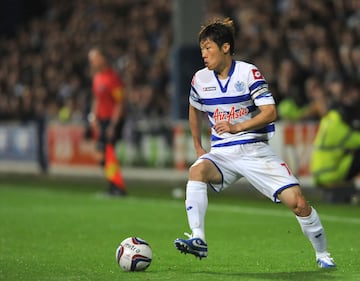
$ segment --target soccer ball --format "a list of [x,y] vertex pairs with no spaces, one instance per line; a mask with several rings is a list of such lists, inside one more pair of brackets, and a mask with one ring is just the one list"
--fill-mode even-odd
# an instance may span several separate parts
[[147,269],[150,265],[152,260],[152,250],[148,242],[138,237],[128,237],[122,241],[116,250],[116,260],[118,264],[123,271],[143,271]]

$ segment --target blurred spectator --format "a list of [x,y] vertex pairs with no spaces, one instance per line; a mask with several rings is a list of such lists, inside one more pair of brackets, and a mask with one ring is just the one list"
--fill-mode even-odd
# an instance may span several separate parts
[[314,148],[311,165],[311,170],[316,184],[326,190],[326,200],[330,202],[345,203],[349,203],[356,192],[354,181],[355,178],[360,172],[360,83],[347,83],[346,90],[346,94],[340,103],[336,103],[321,120],[314,144]]
[[[220,1],[214,0],[208,0],[207,18],[215,16],[230,16],[236,20],[238,29],[237,56],[253,61],[260,65],[262,61],[268,67],[262,67],[264,76],[266,77],[279,105],[280,118],[288,120],[319,120],[327,111],[330,104],[342,98],[345,94],[339,87],[343,80],[354,81],[359,80],[360,50],[360,1],[329,1],[282,0],[262,1],[258,0],[250,1],[241,0],[237,1],[229,0]],[[313,86],[307,85],[317,81]]]
[[[22,95],[31,96],[25,98],[32,101],[31,106],[38,104],[38,97],[34,95],[36,87],[46,87],[46,97],[41,97],[41,102],[47,103],[47,110],[52,109],[47,115],[49,119],[64,122],[72,121],[83,121],[88,112],[89,102],[91,95],[91,79],[89,70],[84,73],[84,69],[88,69],[87,54],[90,45],[104,44],[109,47],[109,53],[114,59],[113,63],[117,70],[124,74],[126,84],[131,95],[131,89],[139,83],[149,85],[154,92],[152,104],[156,113],[166,117],[168,113],[168,106],[164,106],[164,102],[156,103],[160,96],[167,102],[169,98],[168,87],[169,80],[168,69],[168,57],[171,40],[171,2],[162,0],[155,2],[151,1],[113,0],[88,2],[83,0],[76,0],[69,2],[46,1],[47,7],[42,17],[30,19],[28,23],[19,26],[14,37],[9,38],[7,34],[0,38],[0,94],[1,120],[19,119]],[[79,120],[79,110],[83,114]],[[31,118],[28,114],[22,118]]]
[[[124,78],[134,115],[144,110],[144,102],[148,99],[146,114],[151,110],[151,116],[162,121],[163,131],[169,131],[169,106],[170,92],[169,57],[172,39],[172,1],[164,0],[99,0],[95,1],[76,0],[72,1],[46,1],[43,15],[32,19],[19,26],[13,37],[4,34],[0,39],[0,120],[19,119],[22,105],[29,106],[21,96],[30,94],[31,106],[45,103],[46,117],[51,120],[70,122],[83,121],[88,112],[91,93],[90,73],[87,69],[87,53],[89,46],[103,44],[107,46],[115,67]],[[332,102],[341,100],[346,93],[341,90],[343,81],[356,81],[360,79],[360,1],[346,0],[339,1],[273,0],[207,0],[204,9],[204,20],[214,16],[229,16],[235,20],[237,39],[236,57],[257,63],[262,70],[280,107],[293,108],[296,114],[280,114],[280,118],[295,120],[319,120]],[[135,124],[147,123],[151,127],[154,123],[147,116]],[[41,97],[35,95],[39,87],[44,87],[46,95]],[[144,99],[136,97],[140,88],[144,89]],[[312,80],[317,82],[310,87]]]

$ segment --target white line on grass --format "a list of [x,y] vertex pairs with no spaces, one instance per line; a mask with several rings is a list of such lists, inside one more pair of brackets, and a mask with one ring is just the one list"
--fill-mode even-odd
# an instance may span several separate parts
[[[290,211],[286,210],[272,210],[261,208],[256,208],[236,206],[213,205],[209,207],[209,211],[224,211],[228,212],[246,214],[266,216],[289,217],[289,218],[294,216]],[[354,218],[328,215],[324,214],[320,214],[321,221],[327,221],[343,223],[360,224],[360,218]]]
[[[214,211],[244,214],[264,216],[268,216],[288,218],[293,218],[294,216],[292,212],[287,209],[277,210],[273,210],[266,208],[260,208],[237,206],[233,206],[218,204],[212,204],[208,206],[208,211]],[[341,223],[353,224],[360,225],[360,218],[342,216],[338,216],[328,215],[321,213],[320,216],[321,220],[324,221],[334,222]],[[184,208],[184,204],[179,201],[171,201],[170,206],[178,208]],[[164,204],[166,204],[170,201],[163,201]],[[156,204],[159,204],[159,201],[156,200]],[[147,199],[148,202],[153,201],[148,199]],[[139,199],[131,198],[134,200],[138,200]]]

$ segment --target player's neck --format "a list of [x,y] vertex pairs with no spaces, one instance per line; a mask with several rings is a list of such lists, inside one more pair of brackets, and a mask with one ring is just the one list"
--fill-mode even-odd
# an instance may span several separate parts
[[232,59],[231,57],[224,60],[224,63],[219,66],[218,69],[215,70],[216,73],[218,78],[222,80],[228,78],[229,74],[232,64]]
[[98,66],[97,73],[101,73],[107,70],[108,68],[109,70],[109,65],[105,64],[106,65],[101,65],[99,68]]
[[225,61],[224,59],[224,63],[219,66],[215,71],[217,75],[218,78],[222,80],[227,79],[229,77],[229,73],[232,65],[232,59],[231,57],[228,60],[228,57]]

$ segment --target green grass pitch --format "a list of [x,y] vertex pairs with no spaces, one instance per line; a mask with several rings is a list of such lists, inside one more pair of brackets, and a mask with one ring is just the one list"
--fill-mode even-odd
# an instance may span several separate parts
[[[183,200],[171,198],[171,184],[163,184],[136,182],[129,184],[129,197],[121,199],[113,199],[102,196],[98,192],[103,182],[99,180],[68,180],[56,178],[18,177],[0,176],[0,280],[9,281],[34,280],[38,281],[113,280],[166,280],[177,281],[244,280],[248,281],[273,280],[311,281],[316,280],[338,281],[345,280],[360,280],[360,206],[331,205],[314,202],[327,233],[329,249],[339,266],[333,270],[318,270],[310,243],[301,232],[297,221],[283,205],[277,205],[266,199],[246,197],[241,194],[224,192],[218,195],[209,190],[209,205],[206,223],[209,257],[200,261],[189,255],[183,255],[176,251],[173,245],[174,238],[183,237],[183,231],[189,231]],[[115,251],[120,241],[129,236],[138,236],[148,241],[153,248],[153,262],[145,272],[122,272],[115,260]]]

